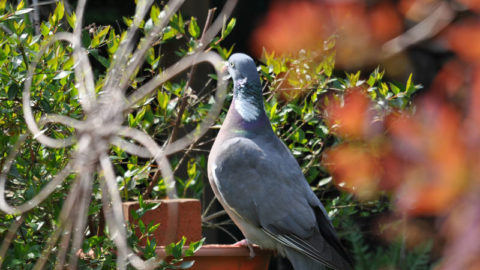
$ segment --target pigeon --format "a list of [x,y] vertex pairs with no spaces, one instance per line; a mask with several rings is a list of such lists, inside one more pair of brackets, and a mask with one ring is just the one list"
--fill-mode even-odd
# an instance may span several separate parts
[[353,269],[353,263],[340,242],[324,207],[311,189],[304,176],[300,167],[288,148],[274,133],[264,108],[261,83],[254,60],[246,54],[236,53],[231,56],[226,64],[229,74],[233,80],[233,99],[227,114],[213,145],[208,158],[208,178],[216,197],[230,217],[245,236],[244,244],[250,248],[250,255],[255,256],[251,245],[256,244],[263,249],[272,250],[289,259],[295,270],[304,270],[325,269],[324,265],[337,270]]

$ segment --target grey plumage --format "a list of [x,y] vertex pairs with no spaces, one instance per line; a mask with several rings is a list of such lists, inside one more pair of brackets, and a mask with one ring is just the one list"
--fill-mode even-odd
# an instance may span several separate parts
[[228,61],[228,68],[234,82],[234,98],[210,153],[208,163],[208,174],[211,185],[217,197],[229,215],[245,236],[248,242],[256,244],[262,248],[275,250],[290,260],[296,270],[324,269],[322,264],[334,269],[352,269],[351,261],[339,242],[334,229],[323,206],[311,189],[304,177],[300,167],[286,146],[274,133],[264,110],[261,85],[254,61],[246,54],[233,54]]

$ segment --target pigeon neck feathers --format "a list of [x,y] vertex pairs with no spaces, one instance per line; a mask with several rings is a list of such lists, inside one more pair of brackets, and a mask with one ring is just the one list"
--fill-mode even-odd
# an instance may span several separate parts
[[234,83],[234,89],[233,106],[240,116],[244,121],[251,122],[259,119],[259,118],[264,112],[263,95],[262,97],[261,86],[258,84],[249,82],[246,77],[242,79],[237,79]]
[[243,121],[250,122],[258,121],[264,114],[264,108],[261,83],[254,60],[249,56],[242,53],[234,53],[229,59],[226,64],[228,71],[232,78],[234,83],[234,89],[233,108],[243,120]]
[[270,132],[273,132],[270,122],[265,112],[260,85],[255,86],[245,83],[242,85],[235,84],[234,87],[233,100],[231,104],[225,120],[222,127],[228,134],[236,136],[244,136],[248,137]]

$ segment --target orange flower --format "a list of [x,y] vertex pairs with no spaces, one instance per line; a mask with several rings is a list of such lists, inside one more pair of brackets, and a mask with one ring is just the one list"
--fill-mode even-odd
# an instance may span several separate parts
[[279,54],[286,53],[296,53],[301,49],[309,49],[316,50],[323,47],[323,41],[330,35],[326,33],[326,22],[328,22],[327,15],[324,8],[319,4],[301,1],[303,2],[292,2],[294,3],[283,2],[275,4],[268,14],[264,22],[254,33],[251,42],[253,49],[257,55],[261,55],[262,49],[265,48],[270,52],[274,52]]
[[382,2],[375,6],[370,12],[370,26],[372,31],[373,38],[376,42],[380,44],[385,42],[397,36],[402,33],[402,20],[395,8],[390,2]]
[[447,36],[447,40],[452,50],[456,52],[464,61],[471,63],[480,63],[480,21],[468,20],[462,23],[452,26],[448,30],[446,36]]
[[353,145],[343,144],[328,151],[325,157],[324,163],[331,172],[335,183],[340,188],[356,194],[360,200],[370,199],[375,195],[378,190],[377,188],[379,172],[379,165],[376,159],[365,147],[358,145]]
[[411,117],[403,116],[388,122],[389,129],[392,139],[392,146],[399,164],[403,164],[401,171],[402,185],[397,189],[398,207],[412,214],[437,214],[448,210],[450,205],[460,196],[466,185],[467,169],[467,163],[463,137],[459,131],[461,127],[459,118],[456,112],[444,104],[426,99],[418,105],[418,110],[415,116]]
[[466,81],[467,68],[465,64],[458,60],[454,60],[445,64],[440,71],[436,76],[432,84],[431,90],[441,95],[451,96],[457,93],[462,87]]
[[402,29],[401,20],[391,4],[383,3],[375,7],[373,11],[367,11],[363,2],[331,2],[326,4],[301,1],[299,2],[283,2],[275,4],[268,14],[264,22],[257,28],[252,36],[251,42],[252,50],[259,56],[264,48],[269,52],[274,52],[278,54],[296,54],[301,49],[322,52],[324,48],[324,41],[335,33],[336,37],[336,62],[339,67],[355,68],[376,60],[380,43],[399,34]]
[[372,38],[366,9],[362,2],[344,2],[343,1],[328,6],[331,16],[335,34],[338,36],[336,45],[337,55],[336,62],[340,68],[357,68],[364,64],[371,62],[375,57],[375,53],[378,53],[376,46],[372,42]]
[[361,92],[360,88],[351,88],[344,97],[343,105],[339,102],[335,101],[328,105],[327,110],[327,121],[336,133],[337,133],[341,136],[352,138],[358,138],[363,137],[366,133],[370,120],[368,117],[368,111],[370,103],[369,99]]

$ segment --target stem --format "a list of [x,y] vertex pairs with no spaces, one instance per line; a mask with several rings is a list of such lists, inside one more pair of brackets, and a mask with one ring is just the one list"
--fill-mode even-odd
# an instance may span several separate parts
[[[178,139],[178,134],[179,128],[183,114],[188,104],[188,98],[185,93],[189,87],[191,83],[194,74],[196,70],[196,65],[192,65],[189,73],[187,82],[182,93],[178,114],[169,140],[170,144]],[[157,170],[153,176],[152,180],[147,188],[143,194],[144,199],[150,198],[151,193],[156,185],[157,185],[160,178],[160,170]],[[217,8],[213,8],[208,11],[207,18],[203,30],[202,35],[200,39],[201,44],[204,40],[205,34],[213,19],[213,14]]]
[[13,221],[4,239],[0,248],[0,269],[5,257],[5,255],[11,242],[14,237],[16,232],[24,220],[25,214],[22,214],[18,220]]
[[219,211],[215,213],[210,215],[203,218],[202,217],[202,222],[207,222],[218,217],[228,214],[227,213],[225,210],[220,210],[222,211]]
[[[196,65],[192,65],[189,72],[187,81],[181,96],[180,104],[178,114],[174,126],[169,142],[172,143],[178,139],[178,132],[182,117],[185,110],[188,104],[188,97],[186,93],[191,83],[194,74],[196,70]],[[213,19],[213,14],[217,8],[209,9],[207,17],[202,33],[200,40],[200,44],[203,44],[205,38],[205,34],[211,23]]]

